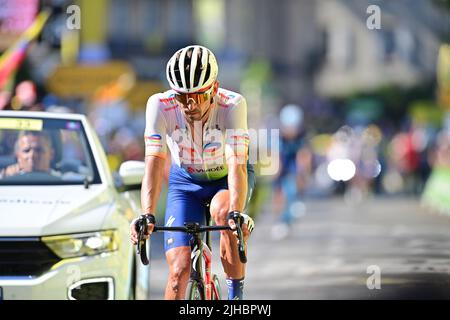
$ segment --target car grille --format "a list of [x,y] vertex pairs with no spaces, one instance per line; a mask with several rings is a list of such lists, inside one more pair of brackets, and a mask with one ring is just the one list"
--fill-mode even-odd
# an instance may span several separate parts
[[52,267],[56,263],[61,260],[38,238],[0,238],[0,276],[40,276]]

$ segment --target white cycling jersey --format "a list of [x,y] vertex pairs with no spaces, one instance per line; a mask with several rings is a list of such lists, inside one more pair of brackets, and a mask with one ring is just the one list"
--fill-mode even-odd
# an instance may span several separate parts
[[247,124],[247,105],[243,96],[231,91],[219,88],[211,106],[211,110],[208,119],[202,128],[201,120],[195,123],[193,132],[180,109],[174,97],[175,92],[170,90],[152,95],[147,102],[146,116],[145,141],[145,156],[151,155],[165,158],[167,153],[167,145],[171,153],[172,162],[186,171],[193,179],[202,181],[219,179],[227,175],[228,171],[226,160],[232,156],[237,156],[246,161],[248,152],[249,138]]

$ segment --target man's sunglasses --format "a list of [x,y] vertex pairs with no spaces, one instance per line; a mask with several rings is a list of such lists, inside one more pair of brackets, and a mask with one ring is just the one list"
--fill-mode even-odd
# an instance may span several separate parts
[[201,104],[206,101],[207,101],[211,98],[212,92],[212,88],[204,92],[188,93],[176,93],[175,95],[175,99],[179,102],[184,105],[187,105],[188,103],[191,99],[197,104]]

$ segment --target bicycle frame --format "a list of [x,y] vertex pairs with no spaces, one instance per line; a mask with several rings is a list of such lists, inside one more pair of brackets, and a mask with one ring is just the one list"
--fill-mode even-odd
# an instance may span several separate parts
[[[212,252],[210,248],[210,235],[207,231],[206,239],[206,243],[202,240],[199,233],[194,233],[192,238],[190,239],[191,255],[191,270],[190,279],[195,279],[202,286],[202,290],[204,294],[205,300],[212,300],[214,294],[217,300],[219,297],[218,289],[212,280],[211,270],[212,260]],[[202,262],[205,261],[205,266],[204,275],[203,273]]]

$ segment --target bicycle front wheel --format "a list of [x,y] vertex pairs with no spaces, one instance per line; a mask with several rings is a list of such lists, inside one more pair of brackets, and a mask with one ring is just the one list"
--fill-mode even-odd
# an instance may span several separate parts
[[212,290],[213,290],[212,295],[212,300],[221,300],[221,289],[219,280],[217,275],[215,273],[212,278],[213,287]]
[[204,295],[204,293],[202,287],[197,280],[190,280],[188,283],[186,290],[186,300],[205,300]]

